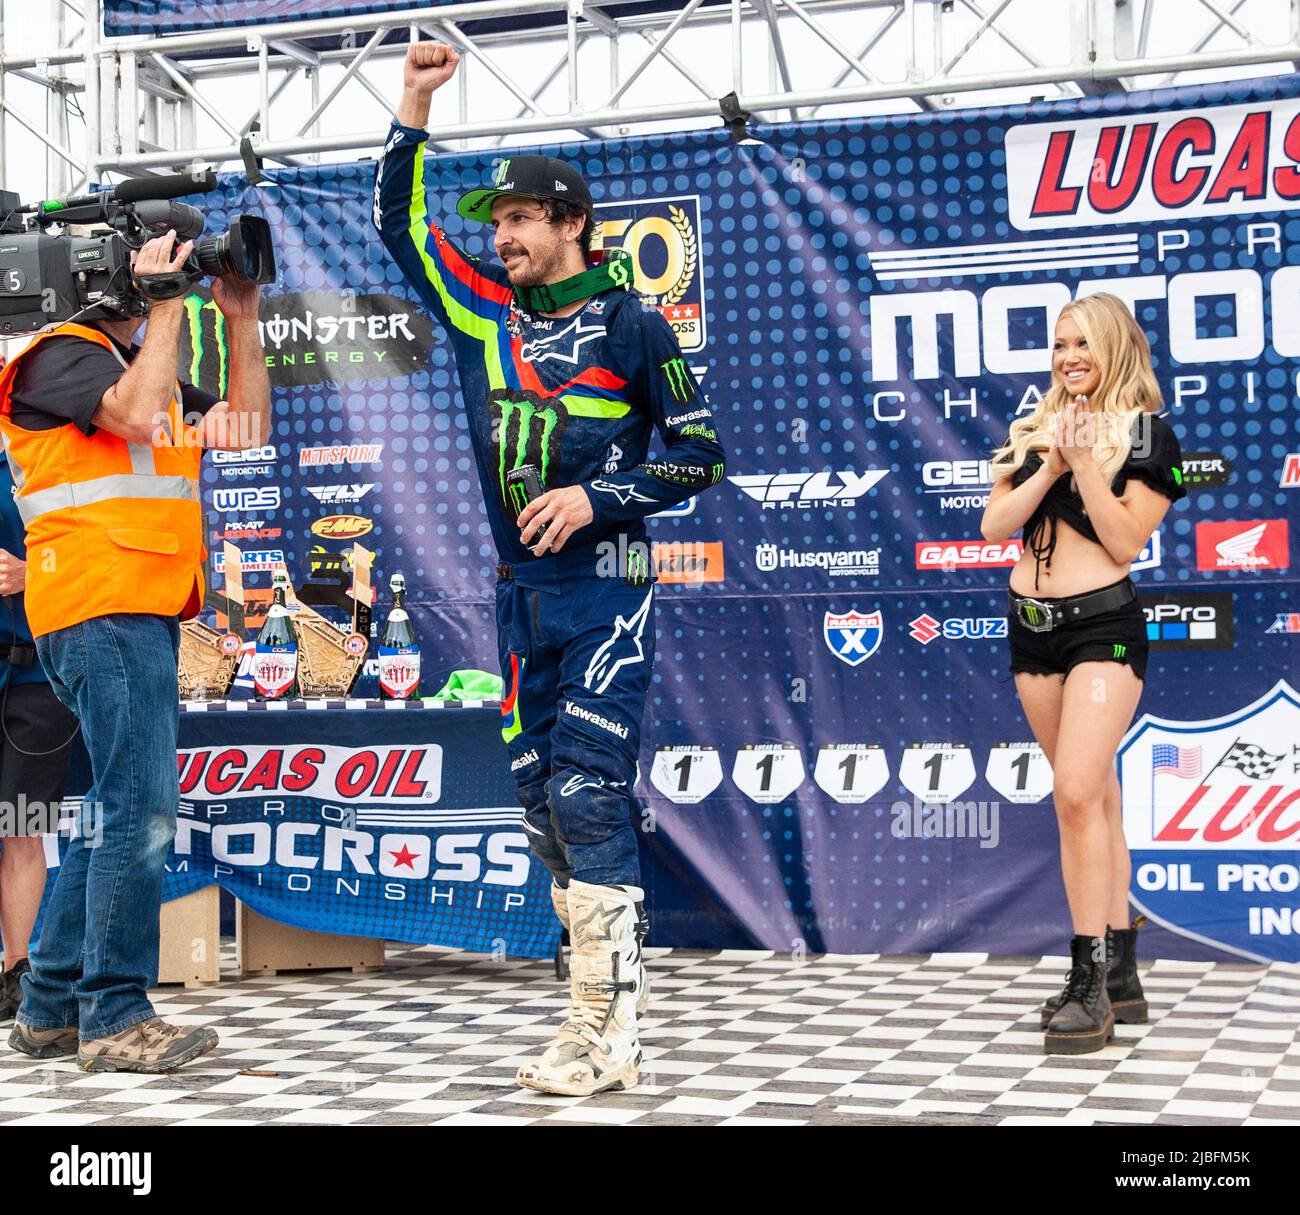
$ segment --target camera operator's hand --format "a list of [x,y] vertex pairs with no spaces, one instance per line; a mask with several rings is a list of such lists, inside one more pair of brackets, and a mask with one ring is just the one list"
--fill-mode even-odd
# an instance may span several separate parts
[[227,320],[244,319],[257,320],[260,296],[260,284],[222,275],[212,281],[212,298]]
[[0,595],[7,596],[23,592],[25,588],[25,578],[26,562],[4,549],[0,549]]
[[[195,245],[191,239],[179,245],[173,253],[176,237],[176,230],[172,229],[161,236],[151,239],[131,255],[131,267],[134,274],[140,276],[152,274],[177,272],[182,270]],[[180,308],[184,301],[179,297],[173,300],[151,301],[151,309],[170,306]]]
[[459,54],[450,44],[435,42],[420,42],[409,45],[404,68],[404,87],[417,93],[426,95],[430,94],[452,77],[459,62]]

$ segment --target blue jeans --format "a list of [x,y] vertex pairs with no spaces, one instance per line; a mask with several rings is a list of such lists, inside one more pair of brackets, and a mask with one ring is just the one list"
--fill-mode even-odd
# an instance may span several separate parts
[[513,566],[514,578],[496,583],[499,656],[506,689],[502,707],[503,731],[532,849],[562,887],[573,878],[588,884],[641,885],[637,838],[642,816],[635,794],[642,717],[656,649],[652,586],[631,586],[621,578],[551,574],[555,561]]
[[40,938],[30,957],[31,972],[23,976],[24,994],[18,1020],[41,1030],[77,1026],[82,1041],[110,1036],[156,1015],[146,993],[157,981],[160,906],[165,862],[174,835],[179,796],[177,762],[179,622],[174,618],[141,614],[115,614],[94,618],[36,639],[36,648],[56,694],[78,716],[91,762],[92,782],[47,905]]

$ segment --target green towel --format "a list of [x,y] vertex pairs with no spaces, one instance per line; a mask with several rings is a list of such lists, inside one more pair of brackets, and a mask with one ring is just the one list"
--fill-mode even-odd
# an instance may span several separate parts
[[501,676],[480,670],[467,669],[454,671],[444,686],[434,695],[433,699],[454,700],[501,700],[505,686]]

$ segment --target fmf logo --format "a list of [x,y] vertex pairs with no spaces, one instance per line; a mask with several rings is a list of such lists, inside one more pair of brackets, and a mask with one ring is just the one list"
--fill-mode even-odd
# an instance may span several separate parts
[[725,577],[723,547],[722,542],[675,542],[665,543],[655,542],[652,546],[652,556],[658,581],[662,583],[691,583],[722,582]]
[[383,442],[379,443],[301,447],[299,455],[299,467],[304,468],[348,464],[373,464],[379,462],[383,449]]
[[[275,549],[253,550],[242,552],[240,556],[240,568],[244,573],[259,572],[269,572],[286,565],[283,550]],[[215,573],[224,573],[224,551],[214,549],[213,556]]]
[[1005,638],[1007,634],[1007,617],[976,618],[972,617],[952,617],[939,620],[926,613],[909,622],[909,635],[924,646],[941,637],[947,640],[984,640]]
[[1023,541],[1011,539],[1003,542],[958,541],[917,542],[915,546],[916,568],[921,569],[941,569],[1010,567],[1016,565],[1023,553]]
[[357,538],[372,531],[374,527],[373,521],[352,514],[338,514],[324,517],[313,523],[310,530],[315,535],[327,540],[345,540]]
[[1134,902],[1148,915],[1174,931],[1257,960],[1300,961],[1300,908],[1295,895],[1300,875],[1294,860],[1300,831],[1300,699],[1290,685],[1281,680],[1258,701],[1219,717],[1204,719],[1161,719],[1145,714],[1129,731],[1119,751],[1124,833],[1134,853]]
[[355,505],[374,487],[374,483],[307,487],[306,491],[324,505]]
[[213,490],[212,499],[213,509],[218,512],[230,514],[260,515],[278,510],[281,504],[281,488],[276,486],[246,487]]
[[1197,566],[1198,570],[1231,570],[1286,569],[1289,565],[1288,522],[1284,519],[1220,522],[1198,522],[1196,526]]
[[833,473],[786,473],[731,476],[727,478],[747,496],[759,502],[764,509],[812,509],[853,506],[867,492],[888,474],[888,470],[870,470],[863,473],[848,471]]
[[277,457],[276,447],[268,446],[237,451],[214,449],[208,453],[215,465],[262,464],[275,461]]
[[1021,230],[1180,220],[1203,216],[1230,216],[1293,209],[1300,205],[1300,100],[1275,102],[1016,126],[1008,130],[1005,141],[1010,219]]
[[604,249],[621,249],[633,257],[634,285],[658,309],[671,326],[683,351],[690,352],[704,348],[706,337],[703,264],[699,248],[700,202],[698,194],[598,204],[598,241]]
[[414,747],[378,747],[359,750],[344,746],[272,747],[268,746],[188,749],[178,753],[178,765],[181,796],[192,800],[262,797],[275,793],[342,801],[355,805],[401,802],[421,803],[439,800],[441,791],[442,748],[432,743]]

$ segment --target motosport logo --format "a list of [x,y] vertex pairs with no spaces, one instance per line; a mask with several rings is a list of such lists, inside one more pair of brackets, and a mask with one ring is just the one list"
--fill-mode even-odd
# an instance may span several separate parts
[[1001,542],[975,541],[922,541],[915,544],[916,569],[941,569],[947,571],[963,568],[990,568],[1015,566],[1023,554],[1023,541],[1014,539]]
[[220,513],[258,516],[279,510],[281,503],[281,488],[277,485],[263,487],[245,487],[214,490],[212,496],[213,509]]
[[1147,636],[1152,647],[1176,650],[1230,650],[1234,644],[1233,595],[1229,592],[1191,592],[1174,594],[1140,595],[1139,600],[1146,619]]
[[316,446],[301,448],[299,454],[299,467],[303,468],[350,464],[373,464],[379,462],[384,446],[382,442],[376,443],[338,444],[326,446]]
[[1300,487],[1300,452],[1295,453],[1288,453],[1285,458],[1282,472],[1279,481],[1279,487],[1284,488],[1295,488]]
[[1200,571],[1286,569],[1289,565],[1288,522],[1284,519],[1220,522],[1198,522],[1196,526],[1197,567]]
[[1005,137],[1009,208],[1011,222],[1020,230],[1172,221],[1209,216],[1230,216],[1295,209],[1300,203],[1300,99],[1272,102],[1045,123],[1011,126]]
[[362,749],[328,745],[291,748],[268,746],[187,749],[179,752],[178,763],[181,796],[191,800],[224,799],[282,794],[341,801],[354,805],[437,801],[441,794],[442,748],[434,743],[411,747],[381,747]]
[[869,469],[861,474],[853,471],[738,475],[727,478],[747,496],[760,503],[763,509],[813,509],[851,507],[866,493],[888,475],[888,470]]

